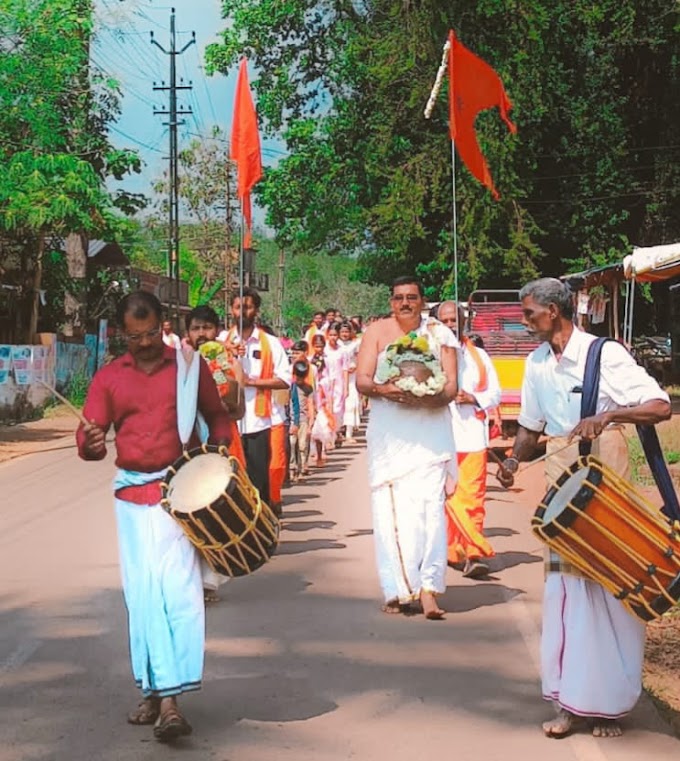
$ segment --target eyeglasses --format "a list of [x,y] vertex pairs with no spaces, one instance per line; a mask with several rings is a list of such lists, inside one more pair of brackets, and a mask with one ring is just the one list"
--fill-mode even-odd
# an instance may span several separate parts
[[397,294],[391,296],[391,300],[397,302],[401,302],[405,301],[413,303],[419,300],[420,296],[417,294]]
[[157,328],[146,332],[138,334],[124,334],[127,341],[134,343],[138,343],[145,338],[152,340],[159,336],[161,332],[161,328]]

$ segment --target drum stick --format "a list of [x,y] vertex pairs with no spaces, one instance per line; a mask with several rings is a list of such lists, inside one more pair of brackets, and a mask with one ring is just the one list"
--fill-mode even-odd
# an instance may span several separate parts
[[34,379],[44,386],[75,415],[76,415],[81,422],[86,426],[90,425],[89,421],[85,417],[80,410],[79,410],[52,386],[46,382],[38,378]]
[[524,465],[518,472],[522,472],[531,467],[561,453],[579,441],[580,440],[576,439],[575,440],[567,444],[552,452],[546,454]]
[[[576,438],[575,440],[552,452],[546,454],[530,462],[526,463],[520,468],[518,469],[517,473],[523,472],[529,468],[546,460],[564,451],[579,441]],[[503,462],[490,447],[488,451],[491,457],[498,465],[501,470],[506,470],[503,466]]]

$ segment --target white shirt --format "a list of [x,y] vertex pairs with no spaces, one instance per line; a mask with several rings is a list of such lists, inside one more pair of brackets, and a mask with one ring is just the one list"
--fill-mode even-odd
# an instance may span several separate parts
[[[256,433],[270,428],[273,424],[271,417],[258,417],[255,413],[255,404],[257,389],[252,386],[246,386],[244,390],[245,406],[245,416],[238,422],[240,434]],[[244,375],[260,379],[262,370],[260,329],[255,327],[251,335],[245,344],[246,352],[241,359]],[[273,375],[290,386],[291,380],[291,369],[289,360],[279,340],[274,336],[267,334],[266,338],[271,349],[273,364]],[[238,335],[235,331],[233,335],[240,342]]]
[[477,399],[477,405],[467,404],[458,405],[453,401],[450,405],[456,452],[477,452],[485,450],[489,444],[487,415],[480,419],[474,414],[480,410],[485,412],[499,405],[501,396],[501,390],[497,374],[489,356],[483,349],[475,347],[486,370],[487,380],[487,389],[483,391],[474,391],[480,379],[479,370],[468,349],[464,344],[457,353],[458,361],[458,388],[471,394]]
[[[597,337],[574,328],[573,332],[558,362],[548,342],[538,347],[527,358],[521,396],[521,409],[518,421],[524,427],[534,431],[544,431],[548,436],[567,436],[580,420],[581,392],[588,348]],[[629,406],[635,406],[654,399],[669,401],[669,397],[636,361],[621,344],[610,341],[604,345],[601,356],[600,383],[596,411],[600,413]]]
[[162,339],[164,344],[172,348],[177,349],[181,349],[181,341],[178,335],[173,332],[167,334],[163,332]]

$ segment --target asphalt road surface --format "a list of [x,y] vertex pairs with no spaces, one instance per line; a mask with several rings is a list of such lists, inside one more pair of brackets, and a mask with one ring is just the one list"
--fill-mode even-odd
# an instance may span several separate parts
[[125,715],[138,701],[129,671],[124,604],[121,597],[111,488],[113,462],[82,463],[71,449],[35,454],[0,465],[0,761],[136,761],[166,758],[229,761],[338,761],[346,759],[405,761],[434,758],[479,761],[549,758],[553,761],[663,761],[678,755],[680,747],[645,697],[626,722],[624,738],[599,741],[584,733],[562,741],[544,739],[539,726],[553,711],[540,697],[537,662],[542,578],[541,549],[529,531],[529,519],[542,490],[539,468],[525,472],[516,493],[492,489],[487,527],[497,553],[489,581],[467,581],[450,569],[447,594],[440,600],[449,613],[442,623],[381,614],[374,563],[365,453],[360,447],[335,451],[327,468],[287,492],[281,547],[273,561],[250,577],[224,585],[221,602],[208,610],[208,637],[204,689],[182,701],[195,733],[174,747],[158,745],[148,729],[126,725]]

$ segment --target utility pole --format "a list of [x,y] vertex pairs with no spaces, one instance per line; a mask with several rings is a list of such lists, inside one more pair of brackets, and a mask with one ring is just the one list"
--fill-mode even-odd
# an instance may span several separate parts
[[178,166],[178,145],[177,128],[185,122],[178,120],[180,116],[191,114],[191,109],[178,109],[177,100],[177,90],[191,90],[193,85],[177,85],[176,68],[176,58],[185,52],[195,41],[195,32],[192,32],[192,39],[177,51],[176,42],[175,8],[172,8],[170,18],[170,49],[166,50],[154,37],[151,31],[151,42],[170,58],[170,83],[167,87],[163,81],[159,87],[154,82],[153,91],[169,91],[169,110],[154,110],[155,115],[169,115],[169,121],[164,123],[169,129],[169,198],[168,273],[171,288],[170,299],[170,309],[175,321],[175,328],[179,328],[180,312],[180,274],[179,251],[179,189]]

